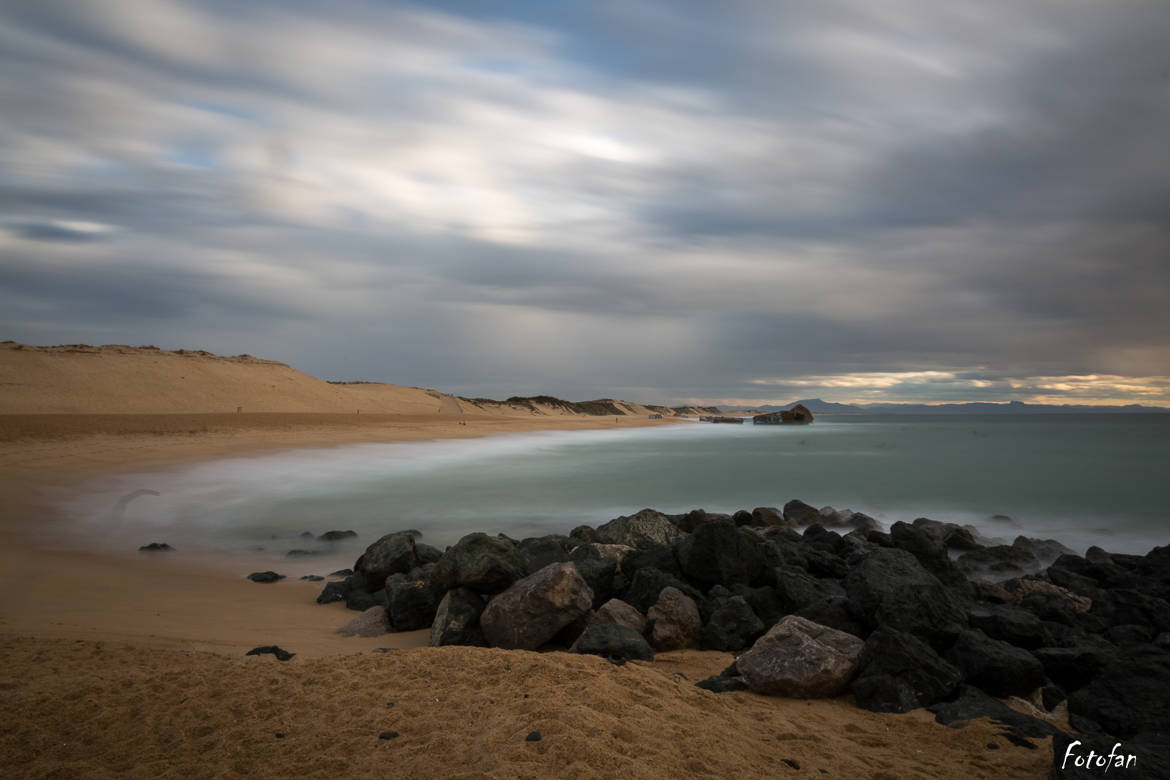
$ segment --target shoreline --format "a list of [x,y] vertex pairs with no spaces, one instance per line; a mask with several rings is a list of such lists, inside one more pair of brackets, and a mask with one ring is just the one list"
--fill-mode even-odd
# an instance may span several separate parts
[[[654,426],[679,422],[672,419],[559,417],[468,417],[466,426],[447,415],[366,415],[360,426],[348,415],[251,414],[237,415],[0,415],[0,493],[6,509],[0,522],[0,635],[122,641],[158,648],[196,647],[213,652],[236,654],[259,644],[292,642],[308,657],[350,653],[376,646],[425,646],[426,632],[390,634],[375,640],[339,637],[332,632],[354,616],[342,607],[314,603],[322,584],[289,579],[269,585],[246,581],[247,572],[273,568],[271,558],[182,551],[160,555],[75,549],[67,540],[55,550],[52,526],[60,520],[44,493],[75,491],[87,481],[138,469],[163,469],[201,461],[284,452],[302,448],[325,449],[363,443],[392,443],[463,439],[546,430],[589,430]],[[13,436],[13,417],[27,424],[53,418],[59,425],[41,428],[40,436]],[[154,433],[109,434],[100,431],[131,419]],[[210,430],[185,433],[201,420]],[[45,576],[45,572],[69,572],[68,577]]]

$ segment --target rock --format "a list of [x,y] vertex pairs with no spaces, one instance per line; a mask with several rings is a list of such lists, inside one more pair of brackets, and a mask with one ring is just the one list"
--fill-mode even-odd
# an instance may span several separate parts
[[738,510],[732,514],[732,522],[737,526],[751,526],[756,524],[755,519],[751,513],[745,510]]
[[764,526],[783,526],[788,524],[779,508],[771,507],[757,507],[751,511],[755,525]]
[[737,528],[733,523],[721,521],[702,525],[678,544],[675,553],[680,567],[687,578],[700,583],[731,585],[739,583],[752,584],[764,570],[765,558],[761,540],[750,532]]
[[728,515],[719,513],[709,513],[702,509],[694,509],[678,518],[677,524],[682,531],[689,533],[693,532],[697,528],[707,523],[722,520],[729,520],[732,518]]
[[875,629],[882,623],[925,639],[938,649],[953,640],[966,625],[966,612],[959,600],[933,575],[926,571],[910,553],[898,549],[876,548],[850,571],[844,582],[848,598],[856,617],[869,629]]
[[345,598],[346,608],[351,610],[360,611],[364,611],[372,606],[379,605],[389,608],[388,595],[384,589],[379,590],[373,593],[362,590],[352,589],[347,594]]
[[598,541],[597,533],[591,526],[585,525],[581,525],[572,529],[570,533],[570,538],[578,540],[584,543],[592,543]]
[[431,581],[445,590],[463,586],[484,593],[494,593],[502,591],[524,576],[526,564],[524,558],[512,543],[500,537],[495,537],[482,533],[473,533],[465,536],[445,552],[430,573]]
[[562,540],[568,541],[566,537],[548,536],[534,538],[528,538],[521,541],[517,548],[526,561],[526,572],[533,573],[549,564],[566,562],[570,559],[565,550]]
[[1031,577],[1024,577],[1003,582],[1005,589],[1012,594],[1017,603],[1032,594],[1046,594],[1059,597],[1068,603],[1068,610],[1078,614],[1087,613],[1091,608],[1093,603],[1091,599],[1073,592],[1066,588],[1054,583]]
[[736,665],[744,680],[752,691],[763,694],[804,698],[833,697],[843,692],[854,674],[864,643],[856,637],[812,622],[796,616],[787,616],[775,625],[746,652],[737,659]]
[[981,630],[991,638],[1003,641],[1015,646],[1030,650],[1049,644],[1050,636],[1040,619],[1029,611],[1009,606],[979,605],[968,609],[968,623],[973,628]]
[[1116,658],[1118,652],[1106,643],[1084,644],[1072,647],[1047,647],[1034,649],[1033,654],[1041,663],[1047,676],[1068,691],[1075,691],[1087,685],[1104,666]]
[[1170,630],[1170,603],[1162,599],[1147,595],[1137,590],[1117,589],[1110,592],[1113,610],[1110,621],[1113,625],[1135,624],[1149,627],[1154,634]]
[[379,739],[384,740],[389,740],[397,738],[400,734],[396,731],[392,730],[387,730],[379,733]]
[[664,546],[633,549],[622,557],[621,570],[629,578],[634,577],[641,568],[656,568],[682,580],[685,576],[675,554],[675,548]]
[[966,577],[950,559],[947,547],[941,538],[934,537],[920,526],[907,524],[899,521],[890,526],[890,534],[894,547],[911,553],[925,569],[933,574],[943,583],[951,587],[966,585]]
[[732,652],[737,652],[750,646],[764,631],[766,627],[744,598],[739,595],[714,600],[710,614],[704,622],[700,636],[700,645],[702,649]]
[[354,582],[360,589],[371,591],[381,589],[389,576],[396,573],[404,574],[421,564],[416,551],[415,539],[419,535],[417,531],[403,531],[385,535],[367,547],[354,566],[355,576],[362,582]]
[[1031,653],[1003,642],[989,638],[982,631],[969,630],[962,633],[945,657],[960,670],[967,682],[996,697],[1026,696],[1044,684],[1044,671],[1042,665]]
[[409,631],[432,627],[437,609],[446,592],[427,579],[408,579],[406,575],[396,574],[387,579],[385,589],[388,599],[390,620],[397,631]]
[[435,564],[442,556],[444,552],[433,546],[416,541],[415,547],[416,553],[420,561],[420,565]]
[[702,596],[692,587],[673,576],[655,568],[644,568],[637,571],[622,597],[626,602],[643,613],[647,613],[652,606],[657,602],[663,589],[669,587],[674,587],[695,600]]
[[1012,546],[1029,552],[1044,565],[1050,564],[1062,555],[1074,553],[1073,551],[1058,541],[1051,539],[1030,538],[1021,535],[1014,539]]
[[701,618],[696,602],[677,588],[668,586],[662,590],[656,602],[648,611],[647,615],[651,640],[654,647],[660,651],[667,651],[697,647],[701,628]]
[[838,596],[831,596],[798,611],[796,615],[816,623],[859,637],[864,638],[870,633],[863,624],[854,617],[855,610],[846,598]]
[[335,542],[350,538],[357,538],[357,533],[351,530],[332,530],[324,533],[317,537],[317,541],[328,542]]
[[263,572],[255,572],[248,575],[246,579],[259,583],[272,583],[285,578],[285,576],[272,571],[265,571]]
[[326,576],[330,577],[349,577],[353,575],[353,570],[348,568],[335,571]]
[[1004,728],[1000,735],[1006,737],[1015,744],[1020,744],[1030,738],[1041,739],[1061,733],[1055,727],[1048,723],[1016,711],[984,692],[971,686],[962,685],[958,697],[950,701],[940,702],[927,707],[935,716],[936,721],[942,724],[960,726],[971,720],[987,717],[996,725]]
[[609,544],[619,544],[634,547],[669,546],[683,536],[683,532],[663,514],[652,509],[644,509],[631,516],[621,516],[599,527],[596,532],[598,542]]
[[641,635],[646,631],[646,618],[634,607],[619,599],[609,599],[589,617],[589,626],[607,623],[613,623],[630,629]]
[[469,588],[460,587],[449,591],[444,595],[437,608],[429,639],[429,645],[433,647],[452,645],[482,646],[486,644],[479,621],[485,606],[484,597]]
[[303,581],[315,582],[324,581],[325,578],[319,575],[302,575],[299,579]]
[[326,604],[341,601],[346,601],[349,594],[352,590],[352,585],[348,579],[343,581],[338,581],[328,582],[316,600],[317,604]]
[[347,637],[355,636],[362,637],[374,637],[387,633],[392,629],[386,608],[379,605],[375,605],[364,611],[344,626],[336,630],[337,634]]
[[294,657],[296,653],[291,653],[282,649],[274,645],[269,646],[260,646],[246,652],[245,656],[268,654],[272,654],[276,656],[277,660],[282,661],[287,661]]
[[[594,607],[599,607],[611,598],[614,592],[614,584],[618,566],[616,560],[601,557],[591,545],[583,545],[573,552],[573,564],[588,584],[594,595]],[[578,550],[587,550],[592,556],[585,553],[578,554]]]
[[905,551],[879,547],[857,564],[845,579],[845,589],[856,616],[869,629],[878,628],[882,623],[925,639],[938,649],[953,640],[966,625],[966,612],[961,603],[935,576],[922,567],[914,556]]
[[720,675],[716,675],[696,683],[696,687],[702,688],[717,693],[740,691],[749,690],[748,685],[741,680],[730,677]]
[[1020,547],[999,545],[975,550],[960,555],[957,561],[958,568],[970,578],[984,579],[998,581],[1038,572],[1041,567],[1039,561],[1031,551]]
[[631,660],[653,661],[653,651],[641,634],[627,627],[616,623],[607,622],[589,625],[573,645],[571,651],[576,653],[598,655],[616,664],[622,664]]
[[154,542],[140,547],[137,549],[141,552],[170,552],[175,550],[169,544],[165,543]]
[[858,706],[874,712],[905,712],[940,701],[950,696],[962,682],[962,675],[958,669],[937,655],[931,647],[912,635],[884,626],[874,631],[866,641],[860,656],[857,674],[851,685]]
[[773,574],[776,593],[786,614],[796,612],[821,601],[831,595],[822,582],[806,572],[792,566],[783,565],[773,568]]
[[538,731],[531,731],[525,738],[525,742],[536,742],[542,740],[542,734]]
[[783,516],[786,526],[807,526],[819,522],[819,511],[810,505],[798,499],[794,499],[787,502],[783,508]]
[[480,621],[485,637],[491,646],[509,649],[535,650],[553,638],[567,625],[588,612],[591,608],[593,593],[572,563],[555,563],[519,580],[490,601],[481,616]]
[[977,600],[1000,605],[1015,604],[1020,598],[1014,595],[1001,585],[983,580],[971,580],[973,595]]
[[320,555],[322,551],[316,550],[293,549],[286,552],[286,557],[298,558],[299,557],[308,557]]
[[1170,654],[1150,646],[1127,648],[1108,663],[1092,681],[1069,697],[1069,714],[1090,719],[1111,735],[1126,740],[1144,730],[1162,730],[1170,721],[1170,697],[1166,696],[1170,688]]

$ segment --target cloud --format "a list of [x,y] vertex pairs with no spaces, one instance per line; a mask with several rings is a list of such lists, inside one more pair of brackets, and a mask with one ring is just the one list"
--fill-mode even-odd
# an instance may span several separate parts
[[[650,392],[657,399],[748,397],[766,376],[795,391],[811,376],[829,393],[844,393],[855,378],[902,377],[872,392],[946,401],[959,395],[1146,398],[1170,370],[1170,159],[1163,153],[1170,21],[1156,4],[1135,0],[1073,6],[1054,0],[1005,4],[834,1],[808,6],[741,0],[716,5],[633,0],[566,7],[561,4],[248,3],[113,0],[83,6],[49,0],[0,10],[0,99],[6,107],[0,135],[0,276],[6,285],[0,328],[23,341],[78,341],[98,332],[115,341],[262,354],[335,379],[358,376],[474,393],[551,392],[574,397]],[[1107,385],[1037,377],[1121,376]]]

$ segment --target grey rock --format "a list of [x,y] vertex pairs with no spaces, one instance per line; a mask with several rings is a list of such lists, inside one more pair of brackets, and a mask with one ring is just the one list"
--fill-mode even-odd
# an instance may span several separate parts
[[371,607],[363,612],[344,626],[336,630],[337,634],[347,637],[355,636],[362,637],[373,637],[388,633],[391,629],[388,613],[385,607],[379,605]]
[[587,613],[591,608],[593,593],[572,563],[554,563],[529,576],[519,580],[490,601],[481,616],[480,621],[486,639],[492,646],[513,649],[535,650],[553,638],[566,626]]
[[702,626],[700,613],[696,602],[675,587],[667,587],[662,590],[656,603],[649,610],[647,615],[652,644],[658,651],[666,651],[697,647]]
[[737,659],[737,668],[750,689],[760,694],[805,698],[833,697],[843,692],[854,675],[864,643],[859,638],[795,616],[787,616],[775,625],[746,652]]

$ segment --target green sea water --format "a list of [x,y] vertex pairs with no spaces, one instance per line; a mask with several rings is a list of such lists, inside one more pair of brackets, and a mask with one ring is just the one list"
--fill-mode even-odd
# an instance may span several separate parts
[[[60,501],[77,538],[125,548],[152,541],[229,552],[251,551],[279,557],[291,549],[321,547],[332,561],[351,561],[364,546],[385,532],[413,528],[440,548],[470,531],[500,532],[515,537],[567,532],[578,524],[597,525],[648,506],[671,514],[697,508],[722,512],[782,505],[791,499],[868,513],[884,525],[918,517],[972,524],[986,534],[1009,540],[1018,534],[1057,539],[1081,552],[1094,543],[1112,551],[1141,553],[1170,541],[1170,415],[821,416],[810,426],[715,425],[693,422],[650,428],[534,433],[474,439],[303,450],[251,458],[229,458],[163,471],[129,473],[88,485],[84,494]],[[333,529],[357,531],[359,539],[339,547],[318,545],[297,535]]]

